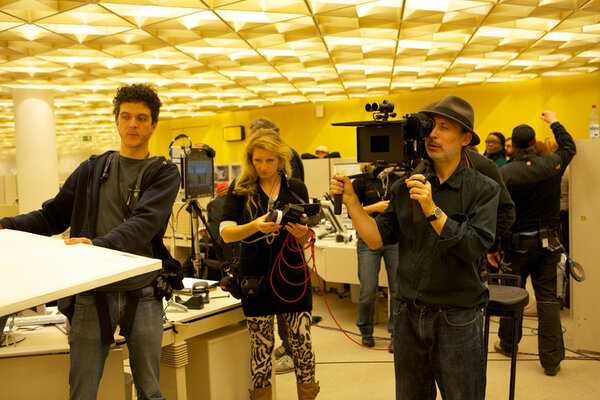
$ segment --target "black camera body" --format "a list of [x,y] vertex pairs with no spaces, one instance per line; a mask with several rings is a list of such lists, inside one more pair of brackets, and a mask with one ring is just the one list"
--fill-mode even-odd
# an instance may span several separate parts
[[[283,226],[289,223],[298,223],[304,225],[308,223],[309,219],[308,217],[318,214],[320,211],[320,203],[309,203],[293,204],[289,203],[280,209],[273,209],[266,219],[266,222],[273,222],[279,225]],[[303,216],[304,213],[306,217]]]
[[382,104],[373,103],[366,106],[367,111],[376,111],[373,116],[374,120],[339,123],[331,124],[335,126],[352,126],[357,127],[357,162],[367,162],[377,164],[390,164],[395,163],[403,165],[407,170],[411,168],[413,160],[422,159],[427,157],[426,147],[424,138],[428,137],[435,125],[435,120],[424,113],[411,113],[404,115],[401,120],[388,121],[388,117],[396,116],[392,111],[395,105],[385,100]]

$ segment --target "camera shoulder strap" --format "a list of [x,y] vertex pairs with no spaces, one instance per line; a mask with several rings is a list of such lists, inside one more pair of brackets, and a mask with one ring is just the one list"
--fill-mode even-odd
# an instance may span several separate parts
[[275,183],[272,187],[268,198],[267,212],[271,212],[272,211],[274,207],[275,201],[273,198],[273,195],[278,183],[279,183],[281,179],[281,175],[278,175],[278,177]]
[[463,149],[462,151],[465,157],[466,165],[467,163],[467,168],[473,168],[472,163],[469,156],[467,151]]
[[297,194],[290,188],[289,182],[286,181],[286,188],[291,195],[297,200],[298,200],[298,202],[302,204],[306,202]]

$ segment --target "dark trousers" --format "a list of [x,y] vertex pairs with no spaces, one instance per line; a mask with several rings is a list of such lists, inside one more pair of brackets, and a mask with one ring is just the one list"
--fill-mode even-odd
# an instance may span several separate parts
[[[522,276],[522,287],[525,287],[527,277],[531,276],[532,283],[537,301],[538,325],[538,349],[541,365],[545,368],[553,368],[558,366],[565,356],[563,337],[560,316],[560,304],[557,298],[557,263],[559,262],[561,250],[552,251],[542,248],[540,243],[530,243],[519,252],[515,251],[507,251],[508,261],[512,263],[512,273]],[[501,317],[499,333],[502,348],[511,352],[511,341],[514,324],[512,320]],[[517,328],[519,342],[522,336],[522,322]]]

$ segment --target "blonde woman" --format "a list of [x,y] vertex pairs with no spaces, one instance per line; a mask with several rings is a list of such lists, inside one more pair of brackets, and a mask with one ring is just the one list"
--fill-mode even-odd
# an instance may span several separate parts
[[251,347],[251,367],[253,386],[249,396],[254,400],[271,399],[272,354],[274,347],[274,315],[283,314],[289,329],[289,337],[292,348],[299,400],[315,399],[320,387],[315,380],[315,361],[310,333],[312,300],[309,277],[310,272],[301,253],[293,251],[286,243],[286,238],[292,247],[302,247],[310,238],[308,226],[292,222],[282,226],[265,220],[274,208],[281,209],[285,204],[307,202],[308,194],[305,185],[300,181],[289,177],[291,152],[289,146],[283,142],[277,133],[271,130],[262,129],[255,133],[250,139],[244,150],[241,174],[230,187],[227,195],[220,227],[221,235],[225,242],[242,241],[239,267],[246,286],[242,300],[242,305],[250,335]]

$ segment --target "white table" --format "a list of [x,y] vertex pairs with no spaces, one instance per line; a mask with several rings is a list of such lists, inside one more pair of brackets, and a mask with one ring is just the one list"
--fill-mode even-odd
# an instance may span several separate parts
[[140,256],[86,244],[65,245],[62,239],[52,238],[3,228],[0,232],[0,316],[6,315],[55,300],[159,269],[162,267],[160,260]]
[[[1,229],[0,237],[0,317],[22,310],[161,268],[161,261],[95,246],[82,244],[66,246],[62,240],[13,230]],[[3,398],[25,399],[30,398],[63,399],[68,397],[69,348],[67,336],[53,326],[27,333],[26,340],[9,347],[0,349],[0,386]],[[104,380],[100,385],[98,399],[125,399],[122,349],[111,349],[105,365]]]
[[[356,247],[356,239],[348,243],[340,242],[336,242],[334,237],[328,237],[316,241],[315,246],[315,262],[318,273],[325,281],[330,282],[347,283],[353,285],[360,285],[358,277],[358,261]],[[379,286],[388,286],[387,275],[382,259],[382,267],[379,273]]]

